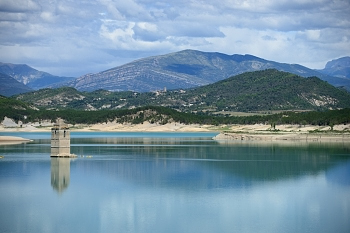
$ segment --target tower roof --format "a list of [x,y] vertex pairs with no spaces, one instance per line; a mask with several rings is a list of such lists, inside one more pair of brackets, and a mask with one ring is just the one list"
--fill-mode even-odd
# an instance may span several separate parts
[[58,118],[52,129],[69,129],[68,125],[64,123],[64,120],[60,118]]

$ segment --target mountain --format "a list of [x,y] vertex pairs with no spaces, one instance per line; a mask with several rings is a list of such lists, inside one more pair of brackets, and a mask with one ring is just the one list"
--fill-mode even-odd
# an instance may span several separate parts
[[275,69],[269,69],[260,71],[248,72],[238,75],[229,78],[207,86],[199,87],[185,93],[181,95],[181,100],[189,100],[185,104],[189,110],[195,111],[212,109],[216,111],[242,111],[247,112],[251,111],[274,110],[292,110],[299,109],[318,110],[342,108],[350,108],[350,93],[344,90],[339,89],[316,77],[305,78],[291,73],[279,71]]
[[28,102],[39,107],[62,109],[66,108],[88,110],[115,109],[130,109],[149,105],[169,107],[182,112],[205,112],[210,113],[219,111],[223,113],[230,111],[246,111],[293,110],[297,109],[308,110],[319,110],[345,108],[350,108],[350,93],[344,90],[339,89],[316,77],[304,78],[300,76],[286,72],[279,71],[275,69],[268,69],[268,70],[249,72],[234,76],[216,83],[190,89],[181,90],[135,93],[137,92],[114,92],[103,90],[97,90],[93,92],[80,92],[73,88],[66,87],[57,89],[44,89],[34,92],[19,95],[14,98]]
[[23,93],[27,92],[32,91],[32,89],[23,84],[19,82],[13,78],[5,74],[0,73],[0,84],[1,82],[0,89],[0,95],[2,95],[8,97],[14,95]]
[[339,86],[347,86],[347,84],[350,80],[350,56],[344,57],[327,62],[327,63],[324,69],[318,71],[324,74],[338,78],[336,82],[338,87]]
[[350,81],[345,80],[345,85],[343,79],[336,77],[331,77],[327,75],[300,65],[274,62],[250,55],[228,55],[220,53],[210,52],[204,52],[193,50],[183,50],[183,51],[141,59],[104,71],[94,74],[87,74],[69,82],[68,85],[82,91],[91,91],[101,89],[113,91],[131,91],[144,92],[168,89],[182,89],[202,86],[222,80],[234,75],[240,74],[245,72],[269,69],[273,68],[278,70],[292,73],[305,77],[315,76],[332,84],[336,85],[341,82],[341,86],[346,86],[350,89]]
[[69,77],[65,77],[55,76],[45,72],[39,71],[29,66],[24,64],[20,64],[2,63],[0,61],[0,73],[8,75],[12,77],[18,81],[33,89],[37,90],[42,88],[49,87],[55,84],[61,84],[72,80],[75,78]]

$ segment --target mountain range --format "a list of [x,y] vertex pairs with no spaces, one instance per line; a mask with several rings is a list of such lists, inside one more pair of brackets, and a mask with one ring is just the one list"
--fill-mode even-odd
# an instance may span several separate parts
[[262,70],[271,68],[299,75],[303,77],[308,77],[315,76],[335,86],[343,86],[350,90],[350,74],[345,77],[333,77],[323,73],[323,70],[318,71],[296,64],[289,64],[270,61],[250,55],[228,55],[220,53],[210,52],[204,52],[193,50],[183,50],[183,51],[157,56],[149,57],[131,62],[127,64],[94,74],[88,74],[80,77],[67,83],[67,86],[73,87],[82,91],[91,91],[101,89],[113,91],[125,91],[127,90],[139,92],[143,92],[161,90],[165,88],[170,89],[189,88],[201,86],[219,81],[235,75],[250,71]]
[[39,71],[27,65],[23,64],[18,64],[4,63],[0,62],[0,73],[5,74],[13,78],[19,82],[27,86],[28,88],[36,90],[48,87],[50,87],[54,84],[59,84],[63,85],[67,82],[76,78],[68,77],[56,76],[43,71]]
[[169,107],[182,112],[223,113],[235,111],[248,112],[278,110],[320,110],[344,108],[350,108],[350,93],[343,89],[339,89],[316,77],[305,78],[291,73],[279,71],[275,69],[261,70],[263,71],[246,72],[215,83],[194,88],[168,91],[148,92],[144,92],[140,93],[128,91],[124,92],[114,92],[103,90],[98,90],[91,92],[82,92],[70,87],[66,87],[54,89],[42,89],[38,91],[22,94],[14,97],[18,100],[27,102],[37,107],[48,109],[69,109],[92,110],[115,109],[129,109],[146,106],[158,106]]
[[22,89],[15,90],[14,88],[7,90],[1,90],[0,94],[9,96],[19,93],[28,91],[32,89],[36,90],[44,88],[55,88],[63,86],[73,87],[80,91],[92,91],[100,89],[112,91],[124,91],[147,92],[168,89],[186,89],[214,83],[232,76],[246,72],[269,69],[273,68],[278,70],[288,72],[304,77],[310,77],[315,76],[337,87],[343,87],[350,92],[350,57],[345,57],[330,61],[326,65],[324,69],[320,70],[315,70],[296,64],[289,64],[266,60],[252,55],[241,55],[237,54],[231,55],[213,52],[204,52],[193,50],[185,50],[177,52],[163,55],[149,57],[141,59],[104,71],[93,74],[87,74],[77,78],[55,76],[48,73],[36,70],[26,65],[18,65],[6,63],[0,63],[0,73],[8,75],[30,88],[28,90]]

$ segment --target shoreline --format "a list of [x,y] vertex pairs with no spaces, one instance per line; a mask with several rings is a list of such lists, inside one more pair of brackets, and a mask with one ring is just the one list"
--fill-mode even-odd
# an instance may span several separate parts
[[18,144],[25,143],[23,142],[28,142],[32,141],[32,140],[20,137],[14,136],[0,136],[0,145]]
[[[126,123],[124,124],[114,122],[91,124],[78,124],[74,125],[68,124],[71,131],[84,132],[88,131],[125,132],[139,132],[141,131],[150,132],[217,132],[228,131],[242,133],[285,133],[300,133],[321,132],[334,133],[332,132],[350,133],[350,124],[342,125],[334,125],[332,131],[330,126],[300,125],[277,125],[273,130],[270,125],[264,124],[245,125],[245,124],[220,125],[216,126],[212,125],[190,124],[174,123],[160,124],[156,123],[152,124],[148,122],[137,124]],[[54,124],[52,123],[46,123],[41,125],[38,123],[32,123],[28,124],[25,124],[20,127],[6,127],[2,124],[0,124],[0,132],[45,132],[50,131]]]
[[[214,132],[218,134],[212,139],[220,141],[297,141],[340,141],[350,141],[350,124],[344,125],[337,125],[333,126],[333,131],[329,126],[297,125],[277,125],[273,131],[270,125],[261,124],[249,125],[218,125],[220,126],[193,124],[187,125],[179,123],[157,124],[152,124],[148,122],[144,122],[143,124],[122,124],[114,122],[108,122],[106,123],[102,123],[90,125],[69,125],[71,132]],[[38,124],[30,124],[19,127],[5,127],[0,124],[0,133],[13,132],[50,132],[53,125],[47,124],[39,126]],[[26,139],[7,139],[2,140],[0,135],[0,142],[26,141]]]
[[[203,125],[195,124],[187,125],[179,123],[157,124],[152,124],[148,122],[144,122],[143,124],[123,124],[112,122],[106,123],[101,123],[89,125],[80,124],[76,125],[69,125],[71,132],[217,132],[221,131],[210,125]],[[30,125],[24,125],[21,127],[4,127],[0,124],[0,133],[3,132],[50,132],[53,125],[39,126],[41,127]]]

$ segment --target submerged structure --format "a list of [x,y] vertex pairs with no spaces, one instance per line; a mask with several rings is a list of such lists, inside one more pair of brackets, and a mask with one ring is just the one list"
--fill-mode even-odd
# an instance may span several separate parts
[[64,123],[63,119],[58,119],[57,122],[51,130],[51,157],[76,157],[70,153],[70,131],[68,125]]

